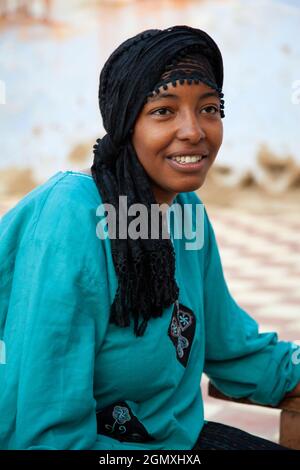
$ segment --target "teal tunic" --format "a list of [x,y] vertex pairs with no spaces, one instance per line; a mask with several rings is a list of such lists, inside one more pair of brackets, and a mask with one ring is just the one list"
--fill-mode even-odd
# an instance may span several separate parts
[[[0,449],[144,449],[192,449],[204,423],[203,403],[200,386],[202,374],[206,373],[221,391],[235,397],[247,397],[258,403],[276,405],[300,380],[300,366],[295,359],[294,343],[279,341],[275,332],[259,333],[257,323],[233,299],[227,288],[214,232],[206,211],[204,211],[204,246],[198,250],[186,250],[184,240],[173,237],[176,259],[176,280],[180,289],[179,302],[165,309],[161,318],[151,318],[144,336],[136,338],[131,327],[121,328],[109,323],[109,311],[117,286],[117,279],[112,259],[109,239],[100,240],[95,231],[99,220],[96,210],[101,200],[92,177],[78,172],[60,171],[27,195],[2,217],[0,227]],[[191,204],[192,210],[201,202],[195,193],[180,193],[175,200],[178,204]]]

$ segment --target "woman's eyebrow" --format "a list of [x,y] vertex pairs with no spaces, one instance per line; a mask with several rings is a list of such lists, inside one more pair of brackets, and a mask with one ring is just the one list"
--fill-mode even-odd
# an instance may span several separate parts
[[[162,92],[164,93],[160,93],[157,95],[148,99],[148,102],[152,102],[151,103],[159,100],[163,98],[170,98],[177,99],[179,98],[178,95],[170,94],[171,93],[166,93]],[[198,99],[202,99],[213,96],[214,97],[219,97],[219,93],[217,91],[213,91],[211,92],[207,92],[201,95],[200,95]]]

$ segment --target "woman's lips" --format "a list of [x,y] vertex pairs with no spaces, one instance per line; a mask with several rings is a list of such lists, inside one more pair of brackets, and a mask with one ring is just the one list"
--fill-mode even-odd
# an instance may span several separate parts
[[206,165],[207,156],[202,158],[199,162],[191,163],[180,163],[176,161],[169,158],[166,159],[169,165],[173,168],[179,171],[186,173],[190,173],[202,169],[204,165]]

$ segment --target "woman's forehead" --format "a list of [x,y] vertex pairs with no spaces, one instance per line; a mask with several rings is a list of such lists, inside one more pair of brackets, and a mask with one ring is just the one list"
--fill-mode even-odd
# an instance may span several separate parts
[[166,91],[163,86],[159,87],[159,93],[155,93],[154,95],[147,98],[147,103],[153,103],[164,100],[169,99],[176,101],[178,101],[182,98],[190,95],[198,99],[203,99],[209,97],[214,97],[219,98],[219,92],[208,85],[204,83],[200,82],[197,84],[193,82],[190,84],[186,83],[175,86],[170,85]]

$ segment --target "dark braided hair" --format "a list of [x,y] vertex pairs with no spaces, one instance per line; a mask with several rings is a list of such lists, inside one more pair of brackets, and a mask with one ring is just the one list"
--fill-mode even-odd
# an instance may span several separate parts
[[[183,62],[189,51],[193,50],[201,63],[201,56],[210,70],[208,80],[202,61],[202,68],[198,74],[193,70],[192,79],[204,82],[217,89],[222,97],[223,71],[222,56],[215,42],[204,31],[186,26],[175,26],[165,30],[153,29],[142,32],[124,42],[110,55],[100,74],[99,96],[99,104],[104,127],[108,133],[101,139],[97,139],[94,149],[94,159],[91,171],[103,203],[108,203],[114,206],[119,221],[119,195],[126,195],[128,206],[140,202],[146,207],[150,218],[152,204],[157,204],[152,189],[150,179],[138,159],[130,137],[137,117],[148,97],[152,95],[154,89],[158,93],[157,84],[166,86],[169,81],[180,79],[180,83],[184,82],[182,70],[178,70],[178,64]],[[110,322],[123,327],[130,326],[131,317],[134,321],[134,332],[136,336],[143,336],[149,318],[162,316],[163,310],[178,299],[179,289],[175,280],[175,253],[171,240],[162,237],[164,220],[160,212],[160,230],[158,239],[149,239],[114,238],[110,240],[113,260],[118,279],[118,286],[110,313]],[[166,74],[172,67],[176,68],[175,74]]]

